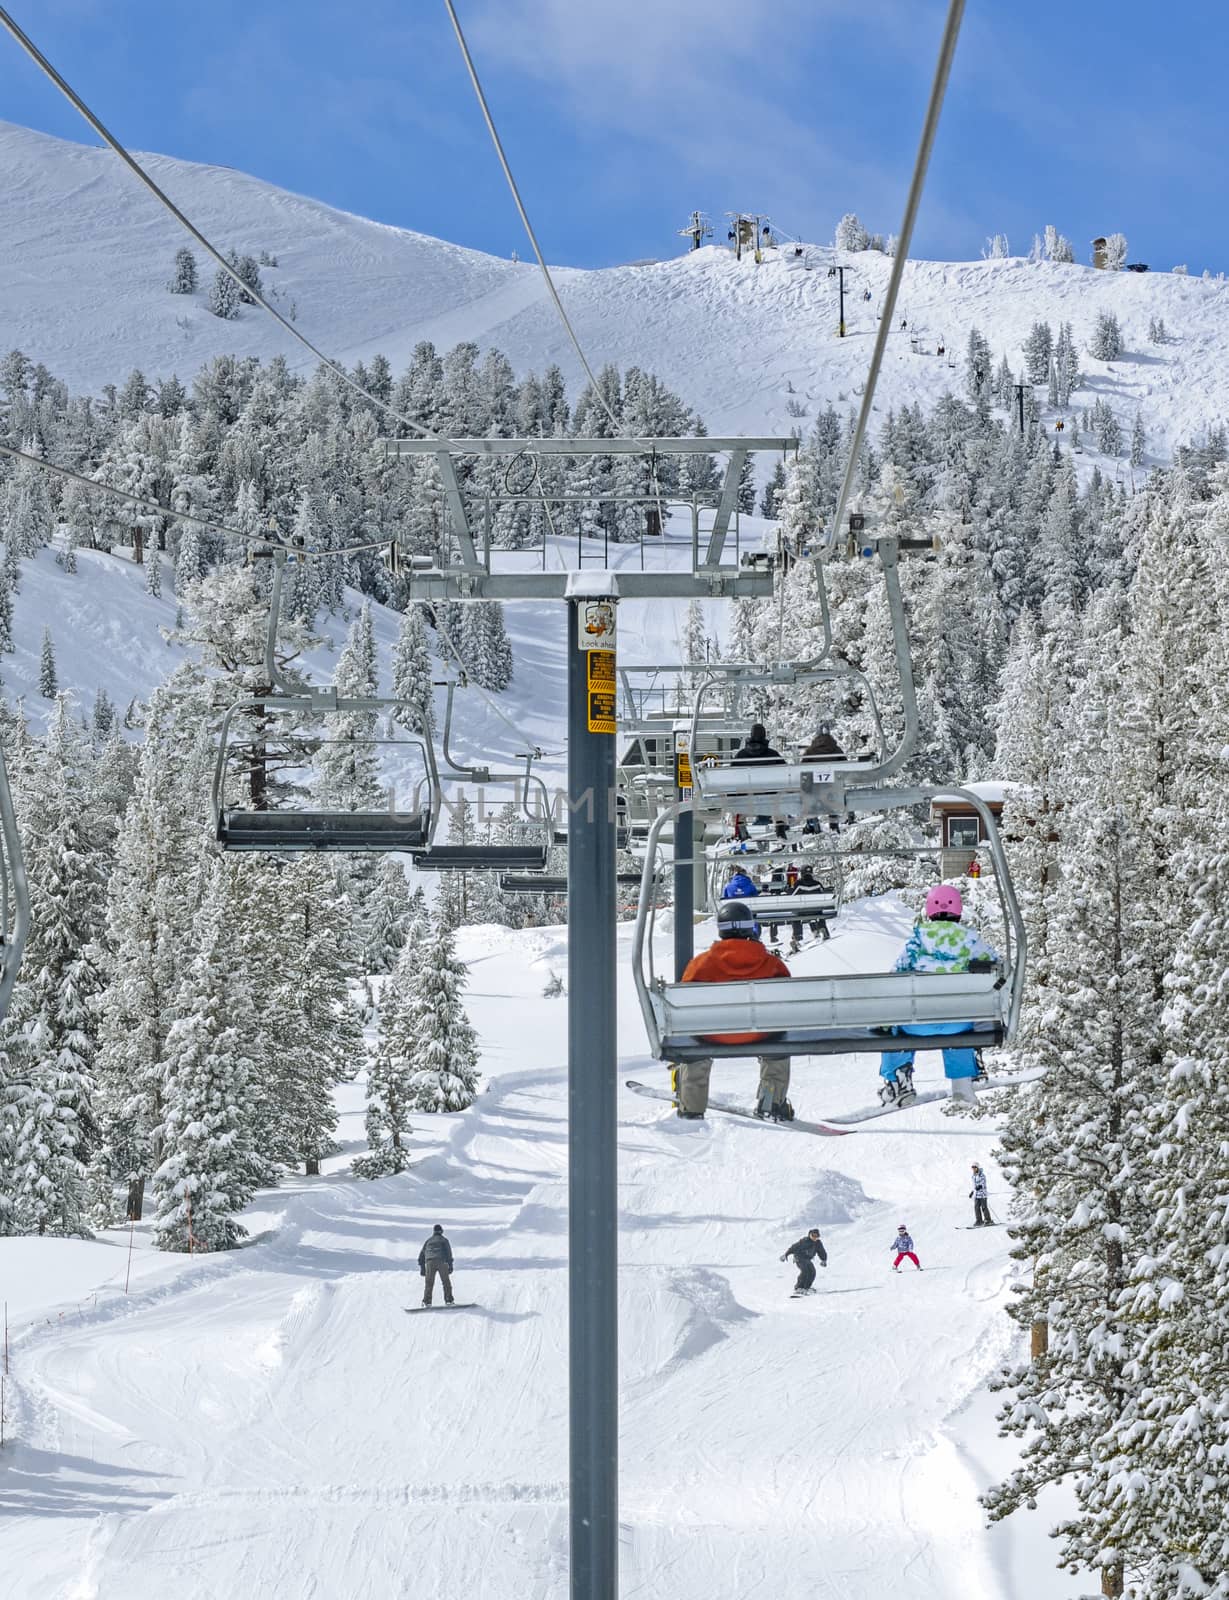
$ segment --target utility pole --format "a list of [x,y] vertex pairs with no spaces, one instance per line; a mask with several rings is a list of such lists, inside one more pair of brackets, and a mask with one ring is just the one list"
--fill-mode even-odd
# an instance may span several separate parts
[[1026,386],[1022,383],[1016,383],[1014,387],[1017,402],[1018,420],[1019,430],[1022,435],[1025,431],[1024,395]]
[[616,1600],[618,1590],[617,1159],[616,922],[616,578],[611,572],[572,573],[567,591],[568,725],[568,983],[570,999],[568,1018],[569,1069],[568,1080],[569,1233],[570,1579],[572,1600]]
[[846,337],[845,309],[845,290],[844,277],[845,269],[844,265],[837,265],[829,268],[828,276],[838,275],[839,299],[839,312],[838,337]]

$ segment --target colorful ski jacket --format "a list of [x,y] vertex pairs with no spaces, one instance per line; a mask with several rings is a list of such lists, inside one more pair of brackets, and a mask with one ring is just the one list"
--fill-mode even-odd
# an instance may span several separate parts
[[974,1198],[985,1199],[987,1195],[987,1181],[984,1171],[978,1170],[973,1176],[973,1187],[972,1194]]
[[901,1231],[895,1238],[891,1247],[900,1254],[914,1252],[914,1244],[910,1234]]
[[968,971],[970,961],[976,959],[998,961],[998,954],[975,929],[960,923],[922,917],[915,925],[895,965],[896,972],[945,973],[964,973]]
[[739,872],[731,877],[722,890],[722,899],[746,898],[756,896],[759,891],[754,881],[744,872]]

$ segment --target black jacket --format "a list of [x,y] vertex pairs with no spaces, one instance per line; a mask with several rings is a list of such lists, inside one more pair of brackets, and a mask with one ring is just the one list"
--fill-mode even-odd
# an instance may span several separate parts
[[826,1251],[821,1239],[813,1239],[805,1235],[785,1252],[787,1257],[793,1256],[797,1264],[817,1258],[826,1265],[827,1259]]
[[732,763],[784,763],[784,758],[765,741],[755,741],[747,740],[732,757]]
[[423,1245],[418,1258],[418,1266],[424,1272],[428,1264],[432,1262],[451,1271],[453,1267],[453,1257],[449,1240],[442,1234],[433,1234]]

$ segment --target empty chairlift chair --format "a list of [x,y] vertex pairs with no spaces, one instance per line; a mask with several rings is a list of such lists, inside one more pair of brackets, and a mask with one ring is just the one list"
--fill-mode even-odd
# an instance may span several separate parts
[[[425,726],[421,709],[406,702],[381,698],[343,698],[333,690],[311,690],[300,694],[272,694],[243,701],[229,708],[223,720],[211,798],[215,835],[221,847],[229,851],[377,853],[400,851],[415,853],[430,847],[439,809],[439,781],[431,740],[418,730]],[[325,748],[348,745],[374,749],[389,798],[387,809],[344,809],[311,804],[307,790],[313,763]],[[370,719],[370,732],[337,734],[338,718]],[[396,804],[399,791],[409,795],[404,810]],[[384,734],[379,730],[380,717],[386,718]]]
[[[891,1030],[915,1024],[968,1024],[963,1032],[942,1036],[943,1048],[986,1048],[1007,1042],[1017,1025],[1024,975],[1024,929],[997,827],[985,803],[968,791],[946,788],[857,789],[840,785],[840,805],[856,815],[923,805],[937,794],[957,794],[982,815],[1005,928],[1002,966],[991,970],[954,974],[875,972],[714,984],[672,982],[654,973],[653,913],[662,866],[662,831],[671,813],[659,818],[651,834],[641,889],[633,953],[634,977],[652,1052],[658,1059],[676,1062],[746,1054],[749,1046],[714,1043],[711,1035],[747,1033],[766,1034],[773,1055],[877,1054],[891,1047]],[[799,794],[794,802],[805,812],[806,797]],[[777,903],[787,909],[796,903],[784,897]]]
[[[463,780],[441,794],[441,814],[460,818],[463,801],[475,806],[473,793],[476,789],[477,816],[469,822],[475,836],[432,844],[414,855],[416,869],[427,872],[494,870],[509,873],[544,872],[556,835],[546,784],[531,772],[532,758],[528,758],[524,774],[500,774],[481,769],[464,769]],[[511,791],[498,809],[507,810],[509,800],[516,811],[515,820],[507,821],[494,811],[491,790]]]

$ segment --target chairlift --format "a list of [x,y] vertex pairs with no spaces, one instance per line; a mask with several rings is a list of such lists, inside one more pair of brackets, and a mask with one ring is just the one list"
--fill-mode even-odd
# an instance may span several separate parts
[[503,788],[511,791],[501,810],[511,803],[518,813],[514,827],[517,837],[497,842],[490,839],[432,842],[414,856],[415,869],[425,872],[488,870],[515,872],[541,872],[546,868],[557,834],[545,780],[532,772],[533,754],[526,755],[524,772],[500,773],[484,768],[453,769],[461,781],[450,781],[446,790],[441,789],[441,813],[458,807],[471,798],[469,790],[477,790],[478,826],[488,828],[495,820],[490,811],[489,790]]
[[[248,697],[229,707],[223,718],[211,792],[211,806],[215,838],[225,851],[372,853],[395,851],[418,852],[430,847],[439,809],[439,778],[431,742],[419,729],[425,725],[423,709],[406,701],[379,697],[341,697],[332,687]],[[304,768],[322,748],[336,743],[381,749],[390,780],[388,810],[346,810],[298,803],[298,795],[286,803],[280,783],[269,783],[269,768]],[[338,740],[319,730],[332,718],[356,713],[387,717],[386,732],[363,737]],[[398,765],[408,752],[420,769],[414,778],[408,809],[397,809]],[[240,782],[252,793],[252,772],[260,772],[259,796],[252,804],[239,804],[233,796]],[[289,736],[297,747],[283,754],[276,746]],[[249,735],[240,733],[244,717],[253,719]]]
[[20,835],[4,759],[0,751],[0,1021],[5,1017],[20,969],[24,947],[30,928],[31,908]]
[[805,871],[809,867],[820,881],[820,887],[813,889],[796,888],[780,891],[761,883],[757,895],[744,897],[760,924],[767,926],[819,919],[835,920],[842,906],[845,854],[831,849],[819,851],[794,848],[752,857],[717,856],[710,860],[709,898],[714,916],[722,903],[722,891],[731,869],[755,867],[757,863],[768,865],[772,875],[784,870],[787,860]]
[[[958,788],[851,788],[838,781],[842,809],[859,815],[922,806],[938,795],[956,795],[976,811],[982,822],[1002,913],[1004,933],[1001,966],[965,974],[849,973],[715,984],[669,982],[654,969],[654,916],[658,877],[670,867],[663,863],[662,837],[670,812],[657,819],[649,837],[633,945],[633,975],[653,1056],[673,1062],[746,1055],[749,1045],[715,1043],[713,1035],[762,1033],[774,1056],[881,1053],[892,1046],[893,1030],[919,1024],[965,1025],[960,1032],[942,1035],[942,1047],[982,1049],[1007,1043],[1017,1027],[1024,980],[1025,930],[998,830],[987,804],[971,791]],[[671,810],[676,814],[691,803],[680,803]]]

